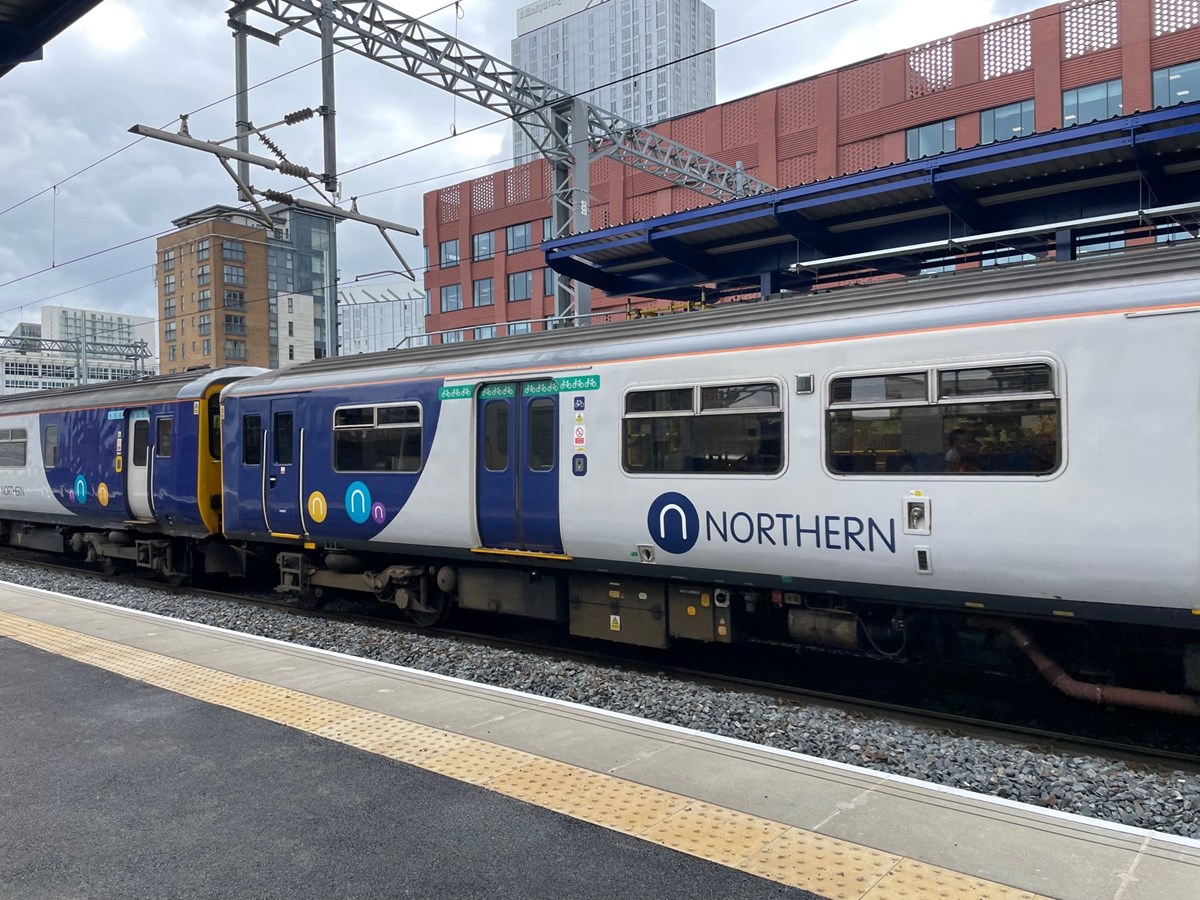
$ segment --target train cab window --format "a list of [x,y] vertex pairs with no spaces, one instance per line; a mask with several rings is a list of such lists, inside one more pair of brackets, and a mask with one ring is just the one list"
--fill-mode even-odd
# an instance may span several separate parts
[[27,440],[27,430],[23,429],[0,429],[0,467],[13,468],[26,466]]
[[59,434],[58,425],[47,425],[44,430],[43,445],[43,461],[46,468],[55,468],[58,464],[59,455],[58,434]]
[[914,372],[853,375],[834,379],[830,384],[826,440],[828,467],[834,474],[911,475],[915,473],[962,475],[1048,475],[1061,465],[1061,397],[1054,367],[1043,361],[936,368]]
[[551,471],[555,464],[556,401],[549,398],[537,398],[530,402],[527,419],[528,435],[527,448],[527,461],[530,471],[543,472]]
[[169,458],[172,454],[173,428],[173,417],[159,417],[156,421],[155,458]]
[[778,383],[770,381],[630,391],[626,396],[623,423],[623,466],[628,473],[648,473],[770,475],[783,471],[783,429],[782,392]]
[[508,469],[510,437],[509,430],[509,404],[501,399],[485,402],[484,411],[484,464],[487,471],[500,472]]
[[262,462],[262,444],[263,438],[262,419],[261,415],[245,415],[242,420],[242,448],[243,464],[249,466],[260,466]]
[[334,411],[334,469],[339,472],[390,472],[411,473],[419,471],[422,461],[422,414],[420,405],[410,403],[384,406],[341,407]]
[[293,428],[294,415],[291,411],[275,413],[273,419],[273,460],[276,465],[293,465],[294,453]]
[[214,460],[220,460],[222,447],[220,395],[214,393],[207,398],[208,440],[209,456]]

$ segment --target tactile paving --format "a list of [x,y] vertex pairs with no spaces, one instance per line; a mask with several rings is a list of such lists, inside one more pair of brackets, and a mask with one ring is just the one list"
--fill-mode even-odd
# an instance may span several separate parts
[[1033,900],[1036,895],[639,784],[473,738],[217,670],[0,611],[0,635],[187,696],[259,717],[467,782],[601,826],[628,833],[669,848],[838,900],[915,900],[928,897],[949,900]]
[[831,900],[856,900],[863,897],[889,873],[902,857],[796,828],[789,828],[776,840],[764,847],[738,867],[742,870],[768,879],[811,891]]
[[910,859],[902,859],[876,886],[866,893],[864,900],[1039,900],[1039,895],[1022,891]]
[[664,846],[730,866],[735,866],[773,841],[788,830],[789,826],[729,809],[694,800],[684,808],[653,827],[641,832],[639,836]]

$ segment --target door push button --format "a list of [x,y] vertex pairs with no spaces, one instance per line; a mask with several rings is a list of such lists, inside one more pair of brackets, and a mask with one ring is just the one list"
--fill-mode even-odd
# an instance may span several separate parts
[[575,454],[572,458],[572,471],[574,475],[579,476],[587,475],[587,457],[583,454]]

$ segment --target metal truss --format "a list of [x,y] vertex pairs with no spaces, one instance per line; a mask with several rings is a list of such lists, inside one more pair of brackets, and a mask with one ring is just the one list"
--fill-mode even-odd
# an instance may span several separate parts
[[[322,17],[333,23],[333,44],[369,58],[515,120],[549,161],[572,164],[574,138],[562,120],[574,118],[578,98],[423,22],[373,0],[241,0],[228,9],[231,27],[237,28],[236,18],[255,11],[286,26],[270,37],[277,38],[297,30],[320,38]],[[586,144],[590,154],[609,156],[635,168],[719,201],[767,193],[776,188],[746,173],[740,166],[731,166],[582,100],[586,123]]]
[[42,352],[68,354],[75,356],[127,359],[136,362],[154,357],[147,342],[143,340],[127,343],[103,342],[93,340],[33,338],[14,335],[0,338],[0,351],[15,351],[21,353],[38,353]]

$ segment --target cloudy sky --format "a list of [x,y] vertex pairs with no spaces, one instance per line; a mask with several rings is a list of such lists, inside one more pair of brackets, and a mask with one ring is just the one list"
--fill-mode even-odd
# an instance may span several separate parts
[[[225,20],[225,0],[107,0],[47,46],[44,61],[21,65],[0,80],[0,278],[0,332],[7,333],[18,320],[36,321],[45,302],[155,316],[153,277],[154,237],[171,229],[171,219],[214,203],[235,203],[235,187],[213,157],[152,140],[138,140],[126,131],[134,122],[175,130],[179,113],[190,113],[191,135],[217,141],[234,133],[232,42]],[[344,198],[364,194],[359,211],[420,228],[423,192],[505,167],[511,149],[510,127],[502,122],[462,135],[496,116],[405,75],[347,52],[337,55],[338,158]],[[717,46],[765,29],[774,29],[716,52],[718,103],[1039,6],[1031,0],[858,0],[827,12],[839,0],[707,0],[716,9]],[[250,92],[251,118],[261,126],[291,111],[320,104],[319,43],[305,34],[292,34],[278,47],[251,41],[250,83],[275,79]],[[512,0],[460,0],[461,18],[452,7],[429,15],[428,22],[501,58],[508,58],[518,4]],[[339,275],[343,284],[364,273],[395,268],[395,262],[374,228],[347,222],[339,230]],[[321,170],[320,125],[316,120],[270,133],[292,160]],[[290,190],[295,181],[255,169],[255,186]],[[411,15],[426,15],[445,0],[389,3]],[[411,264],[421,265],[420,239],[407,237],[398,243]],[[809,13],[804,21],[773,27]],[[266,19],[250,22],[273,31]]]

